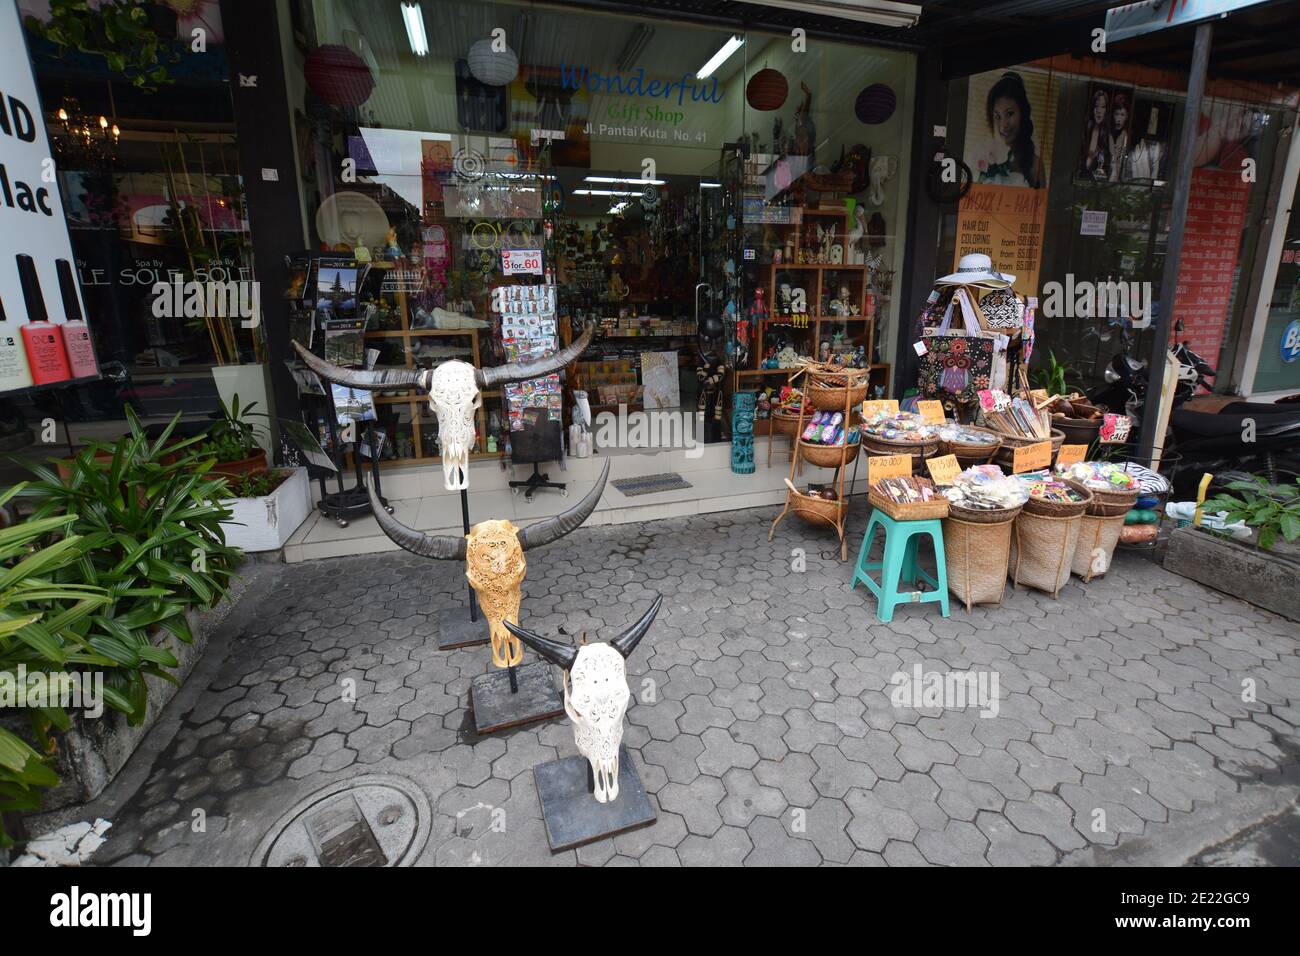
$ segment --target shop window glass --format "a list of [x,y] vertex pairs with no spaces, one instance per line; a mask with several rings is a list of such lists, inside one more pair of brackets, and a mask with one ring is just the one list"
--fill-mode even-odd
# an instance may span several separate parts
[[[561,343],[591,320],[603,334],[570,371],[567,386],[586,390],[593,413],[664,409],[705,412],[705,438],[723,438],[729,393],[782,381],[763,370],[755,291],[771,302],[776,285],[771,254],[795,229],[768,227],[769,209],[808,208],[809,249],[819,221],[842,261],[822,263],[807,291],[830,319],[816,331],[851,359],[889,354],[866,330],[883,328],[897,311],[890,284],[901,263],[913,58],[814,39],[796,54],[788,37],[507,2],[420,4],[428,53],[416,55],[398,8],[382,10],[351,0],[311,3],[311,35],[288,68],[296,99],[305,204],[317,254],[357,254],[369,261],[367,343],[382,365],[426,367],[450,357],[493,365],[519,357],[507,316],[491,306],[500,286],[553,285]],[[378,395],[376,402],[389,460],[429,460],[438,454],[437,425],[414,394]],[[500,455],[518,435],[520,409],[506,395],[485,394],[474,453]],[[764,63],[784,72],[789,95],[776,109],[756,109],[747,92]],[[778,159],[791,181],[774,193],[762,186]],[[541,270],[506,274],[536,249]],[[854,301],[857,313],[832,314],[830,301]],[[876,266],[849,261],[859,245]],[[878,159],[874,194],[867,149]],[[784,117],[774,148],[772,120]]]

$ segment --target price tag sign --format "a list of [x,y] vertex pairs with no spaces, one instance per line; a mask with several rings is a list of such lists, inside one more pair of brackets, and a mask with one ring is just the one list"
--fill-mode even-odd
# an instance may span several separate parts
[[504,275],[543,275],[542,258],[542,251],[538,249],[527,250],[513,249],[502,250],[502,270]]
[[929,459],[925,461],[933,482],[936,486],[951,485],[960,473],[961,468],[955,455],[948,455]]
[[899,405],[898,400],[888,399],[890,400],[867,400],[862,403],[862,413],[864,417],[870,417],[879,414],[883,412],[892,415],[897,415],[899,411]]
[[925,422],[933,424],[943,424],[945,421],[945,414],[942,401],[936,400],[923,400],[918,402],[918,411]]
[[891,456],[868,456],[868,482],[872,485],[881,480],[886,478],[908,476],[912,475],[912,455],[893,455]]
[[1068,465],[1084,461],[1088,450],[1088,446],[1079,444],[1063,444],[1060,449],[1057,458],[1057,464],[1064,465]]
[[1024,446],[1016,447],[1013,452],[1013,474],[1039,470],[1050,466],[1052,457],[1051,440]]

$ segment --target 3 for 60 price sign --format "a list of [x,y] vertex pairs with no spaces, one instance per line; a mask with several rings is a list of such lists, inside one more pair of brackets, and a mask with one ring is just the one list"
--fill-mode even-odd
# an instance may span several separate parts
[[502,270],[504,275],[542,275],[542,250],[531,250],[509,249],[502,251]]

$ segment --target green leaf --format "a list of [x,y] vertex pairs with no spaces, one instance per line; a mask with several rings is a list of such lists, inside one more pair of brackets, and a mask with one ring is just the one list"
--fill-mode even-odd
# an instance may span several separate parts
[[1280,529],[1286,541],[1292,542],[1300,538],[1300,516],[1290,513],[1282,514],[1280,521]]

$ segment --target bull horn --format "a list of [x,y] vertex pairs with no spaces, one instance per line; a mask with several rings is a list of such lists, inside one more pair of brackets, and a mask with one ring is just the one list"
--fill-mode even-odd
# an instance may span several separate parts
[[566,671],[571,670],[578,654],[578,648],[571,645],[548,639],[512,624],[509,620],[504,620],[504,625],[512,634],[543,657]]
[[369,390],[409,386],[415,386],[424,389],[422,378],[424,370],[416,368],[395,368],[372,370],[357,370],[343,368],[320,358],[293,339],[292,344],[305,364],[314,372],[326,380],[351,387]]
[[372,484],[366,485],[373,513],[380,527],[391,540],[407,551],[421,556],[439,559],[450,559],[465,560],[467,553],[467,538],[448,535],[431,535],[410,528],[400,523],[389,514],[379,499]]
[[654,603],[641,619],[617,637],[608,642],[613,647],[626,659],[633,652],[640,641],[648,631],[659,610],[663,600],[663,596],[658,596]]
[[517,537],[524,551],[554,542],[582,525],[594,510],[603,492],[610,467],[610,460],[606,457],[600,477],[591,491],[573,508],[561,514],[528,526],[517,531]]
[[585,323],[584,329],[580,337],[568,346],[549,357],[529,362],[519,362],[483,369],[475,369],[476,382],[481,390],[492,389],[504,383],[519,382],[551,374],[559,371],[576,359],[588,346],[593,338],[595,325],[590,320]]

